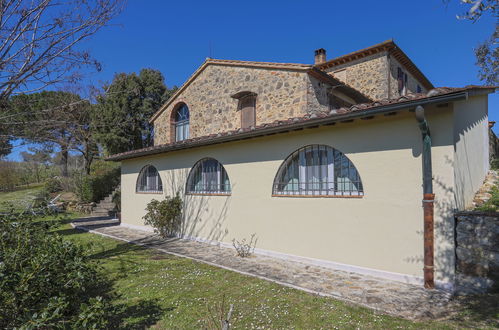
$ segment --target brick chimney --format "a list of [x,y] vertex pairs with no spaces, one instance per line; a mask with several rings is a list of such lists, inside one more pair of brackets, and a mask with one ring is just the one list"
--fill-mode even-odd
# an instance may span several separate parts
[[315,59],[314,63],[315,65],[325,63],[326,61],[326,50],[322,48],[315,50]]

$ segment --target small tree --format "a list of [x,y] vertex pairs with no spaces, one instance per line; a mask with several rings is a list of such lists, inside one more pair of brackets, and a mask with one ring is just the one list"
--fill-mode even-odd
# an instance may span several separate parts
[[151,225],[161,237],[167,237],[172,236],[179,232],[181,223],[182,207],[183,201],[178,194],[174,197],[167,196],[162,202],[154,199],[147,205],[146,209],[147,213],[143,218],[146,225]]

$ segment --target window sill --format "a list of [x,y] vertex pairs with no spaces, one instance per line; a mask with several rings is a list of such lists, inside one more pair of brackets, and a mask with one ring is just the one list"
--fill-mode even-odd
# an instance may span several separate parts
[[288,197],[307,198],[347,198],[360,199],[364,197],[364,195],[308,195],[288,194],[272,194],[272,197]]
[[185,194],[187,195],[198,196],[231,196],[231,193],[214,193],[195,193],[189,192]]
[[150,192],[140,192],[136,191],[136,194],[157,194],[155,195],[163,194],[163,192],[152,191]]

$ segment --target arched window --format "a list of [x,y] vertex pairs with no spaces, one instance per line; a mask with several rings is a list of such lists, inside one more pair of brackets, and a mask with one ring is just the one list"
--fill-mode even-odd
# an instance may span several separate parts
[[162,182],[159,174],[156,168],[151,165],[147,165],[140,171],[136,186],[136,192],[159,193],[161,193],[163,190]]
[[172,114],[172,141],[180,141],[185,140],[189,138],[189,118],[190,118],[188,106],[183,103],[175,109]]
[[189,194],[219,194],[230,195],[231,191],[230,182],[227,173],[222,165],[216,160],[212,158],[207,158],[199,161],[195,164],[190,173],[187,182],[187,188],[186,192]]
[[273,195],[278,196],[364,196],[362,183],[359,174],[351,161],[341,152],[325,145],[311,145],[299,149],[291,154],[283,163],[279,169],[273,184]]

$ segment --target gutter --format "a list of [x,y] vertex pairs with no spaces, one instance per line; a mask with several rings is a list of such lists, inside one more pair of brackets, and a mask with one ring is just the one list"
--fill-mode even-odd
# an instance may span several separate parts
[[423,220],[424,224],[424,287],[428,289],[435,289],[434,276],[434,204],[435,194],[433,193],[432,178],[432,168],[431,151],[432,143],[429,125],[426,119],[424,108],[419,104],[414,112],[421,132],[423,149],[422,153],[423,173],[423,200],[422,200],[424,212]]
[[406,110],[411,110],[419,105],[423,106],[428,104],[452,102],[467,99],[468,97],[468,91],[462,91],[460,92],[430,97],[422,99],[380,106],[364,110],[359,110],[343,114],[339,114],[326,117],[308,119],[302,122],[298,119],[296,123],[254,129],[246,131],[217,136],[212,138],[207,138],[202,140],[187,142],[147,148],[143,150],[128,154],[118,154],[105,159],[109,161],[117,161],[144,156],[159,154],[172,151],[236,141],[252,138],[298,130],[326,125],[333,125],[338,122],[342,122],[354,119]]

